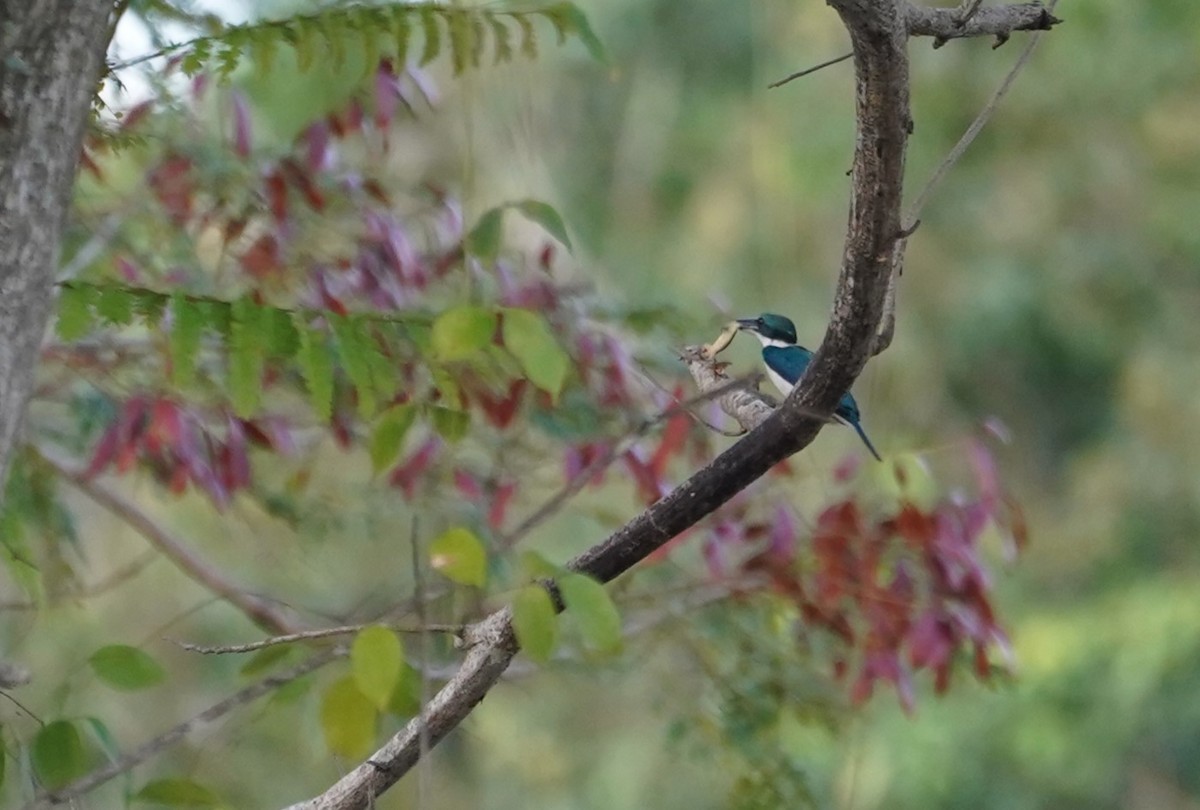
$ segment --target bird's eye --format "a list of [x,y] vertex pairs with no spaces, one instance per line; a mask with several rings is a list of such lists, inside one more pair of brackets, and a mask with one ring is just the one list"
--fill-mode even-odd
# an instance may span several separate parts
[[765,325],[765,321],[762,317],[758,317],[756,320],[756,324],[760,326],[761,326]]

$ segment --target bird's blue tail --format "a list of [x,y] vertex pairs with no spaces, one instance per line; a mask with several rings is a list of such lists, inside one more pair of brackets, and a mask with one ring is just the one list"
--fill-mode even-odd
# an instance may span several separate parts
[[869,450],[876,459],[878,461],[882,461],[882,458],[867,436],[859,421],[854,421],[851,424]]

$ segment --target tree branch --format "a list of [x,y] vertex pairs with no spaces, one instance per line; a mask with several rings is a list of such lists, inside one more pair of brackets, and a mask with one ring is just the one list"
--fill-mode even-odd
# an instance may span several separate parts
[[[899,232],[901,187],[909,128],[907,36],[904,0],[831,0],[850,32],[855,54],[858,132],[853,171],[853,195],[848,232],[832,318],[823,341],[802,380],[781,407],[763,417],[749,434],[603,542],[571,561],[567,567],[609,582],[723,504],[779,462],[810,444],[833,409],[865,365],[879,322]],[[366,807],[413,767],[419,756],[422,731],[434,745],[467,716],[502,675],[518,648],[507,607],[468,629],[469,652],[459,671],[434,697],[424,711],[425,728],[415,719],[367,760],[318,797],[292,806],[292,810],[341,810]]]
[[259,627],[275,635],[285,635],[299,632],[301,628],[275,605],[236,586],[220,571],[201,558],[184,542],[152,519],[137,505],[106,485],[88,476],[82,466],[45,447],[38,447],[37,451],[43,460],[61,476],[98,504],[119,517],[140,534],[156,549],[175,564],[178,569],[191,579],[237,608]]
[[934,47],[939,47],[950,39],[985,36],[996,36],[998,45],[1002,44],[1016,31],[1039,31],[1048,30],[1063,21],[1053,16],[1040,1],[1008,5],[979,7],[965,21],[957,8],[940,8],[907,4],[905,16],[908,33],[913,36],[929,36],[935,39]]
[[21,810],[48,810],[54,806],[69,803],[118,775],[126,772],[155,756],[189,735],[212,724],[233,710],[275,690],[279,687],[313,671],[346,654],[347,648],[339,646],[315,654],[294,668],[268,677],[237,692],[186,721],[166,731],[135,749],[112,760],[102,767],[56,790],[40,794],[32,801],[24,806]]

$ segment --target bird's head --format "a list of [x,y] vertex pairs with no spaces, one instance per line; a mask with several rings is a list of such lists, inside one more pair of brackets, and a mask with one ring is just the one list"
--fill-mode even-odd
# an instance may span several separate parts
[[791,320],[781,315],[769,313],[764,313],[756,318],[738,319],[737,323],[740,330],[750,332],[758,336],[765,344],[769,341],[792,345],[797,344],[797,336],[795,327]]

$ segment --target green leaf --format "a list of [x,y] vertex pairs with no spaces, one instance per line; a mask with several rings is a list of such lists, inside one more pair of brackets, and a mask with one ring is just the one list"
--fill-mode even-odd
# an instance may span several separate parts
[[358,688],[352,675],[346,675],[331,684],[323,694],[319,713],[321,725],[327,747],[334,753],[350,759],[359,759],[370,752],[375,738],[377,713],[373,704]]
[[530,579],[555,578],[563,573],[563,569],[553,563],[540,553],[530,550],[522,552],[519,565],[523,576]]
[[312,65],[314,61],[319,32],[316,26],[304,18],[300,18],[297,22],[293,46],[295,51],[298,70],[302,73],[307,72]]
[[536,583],[521,588],[514,598],[512,605],[513,624],[517,639],[521,647],[530,658],[540,662],[546,662],[552,654],[557,641],[558,619],[552,600],[544,588]]
[[332,316],[332,324],[339,352],[347,375],[356,388],[359,413],[365,419],[373,415],[376,409],[376,399],[369,355],[372,349],[370,336],[365,333],[366,325],[363,319],[340,316]]
[[134,295],[134,308],[137,314],[141,316],[148,327],[153,328],[158,326],[169,299],[166,295],[147,290],[135,290]]
[[487,564],[486,553],[482,542],[469,530],[463,527],[456,527],[448,530],[433,541],[429,550],[431,566],[451,580],[457,583],[482,587],[486,582]]
[[261,401],[265,340],[263,310],[249,298],[241,297],[232,304],[229,355],[229,390],[235,414],[242,418],[250,418],[258,409]]
[[393,6],[391,11],[393,16],[393,36],[395,44],[397,70],[403,69],[407,61],[409,43],[411,28],[408,17],[411,12],[409,8],[402,6]]
[[166,677],[166,672],[156,660],[143,651],[129,645],[109,645],[99,649],[90,657],[89,662],[98,677],[114,688],[129,691],[137,690],[160,684]]
[[469,232],[464,241],[467,252],[486,262],[494,261],[498,254],[502,232],[502,223],[504,207],[500,206],[489,210],[480,217],[473,229]]
[[569,358],[556,339],[544,319],[535,313],[521,309],[504,309],[503,314],[503,339],[506,347],[518,360],[526,377],[538,387],[548,392],[556,399],[561,391],[570,367]]
[[595,650],[606,653],[618,651],[621,646],[621,623],[618,611],[604,587],[599,582],[583,574],[571,573],[558,578],[557,583],[568,611],[574,618],[585,641]]
[[484,17],[491,27],[495,41],[495,51],[494,64],[511,61],[513,55],[511,43],[511,31],[494,12],[484,11]]
[[191,780],[183,778],[165,778],[152,781],[143,786],[133,797],[133,801],[180,807],[220,807],[222,803],[217,795],[209,789]]
[[531,199],[513,203],[514,207],[527,218],[543,228],[566,247],[569,251],[573,249],[565,224],[559,213],[551,206],[544,202]]
[[562,3],[561,12],[552,20],[559,26],[558,19],[566,20],[566,30],[577,35],[593,59],[604,64],[608,63],[606,52],[602,43],[595,33],[587,17],[581,9],[573,3]]
[[194,376],[196,356],[198,352],[206,321],[203,309],[198,305],[180,295],[172,297],[171,305],[172,319],[168,341],[171,357],[172,379],[175,385],[182,387],[189,385]]
[[440,51],[441,44],[436,15],[428,5],[423,5],[421,11],[421,19],[424,38],[424,49],[418,65],[424,66],[436,59]]
[[467,14],[460,11],[448,9],[445,14],[448,26],[451,46],[451,58],[454,76],[460,75],[466,67],[472,47],[471,45],[472,31],[470,20]]
[[468,357],[481,349],[490,342],[495,330],[495,313],[481,307],[465,305],[450,309],[442,313],[433,323],[431,338],[433,350],[439,359],[448,361],[461,360]]
[[62,786],[82,775],[87,769],[87,757],[79,731],[71,721],[59,720],[43,726],[35,737],[31,754],[31,760],[34,772],[45,787],[51,790]]
[[315,330],[306,328],[300,332],[300,349],[297,356],[298,363],[308,391],[311,405],[321,421],[328,422],[332,415],[333,389],[333,364],[325,334]]
[[59,298],[56,330],[59,337],[68,342],[82,338],[93,328],[93,318],[91,308],[91,301],[93,288],[89,285],[71,285],[63,285]]
[[387,709],[400,677],[404,663],[404,652],[402,643],[398,635],[387,627],[377,625],[363,629],[358,633],[352,645],[350,655],[353,676],[358,689],[382,711]]
[[416,411],[411,405],[396,405],[384,412],[376,422],[370,444],[370,455],[374,472],[377,474],[391,467],[399,455],[405,436],[415,420]]
[[131,292],[125,288],[104,286],[97,289],[97,296],[94,303],[96,312],[102,320],[113,325],[122,326],[132,323],[134,316],[134,298]]
[[267,352],[272,356],[284,359],[293,357],[299,349],[299,333],[296,326],[293,322],[291,313],[285,310],[274,307],[263,308],[263,328],[266,340]]
[[428,414],[434,428],[437,433],[451,443],[460,441],[468,433],[470,425],[470,416],[469,412],[438,406],[431,406],[428,410]]
[[422,694],[421,673],[407,663],[403,667],[387,707],[389,713],[402,717],[410,717],[418,714],[420,710]]
[[536,31],[530,18],[528,13],[523,14],[514,15],[521,29],[522,35],[521,45],[520,47],[523,54],[530,59],[536,59],[538,53],[537,38]]
[[[2,790],[5,782],[7,760],[7,756],[3,748],[0,746],[0,790]],[[2,727],[0,727],[0,731],[2,731]]]

